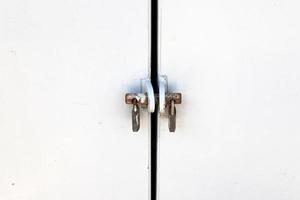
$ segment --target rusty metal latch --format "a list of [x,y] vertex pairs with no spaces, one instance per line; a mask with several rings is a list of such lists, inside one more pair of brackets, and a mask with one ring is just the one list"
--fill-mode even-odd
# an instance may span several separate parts
[[159,110],[160,116],[168,116],[168,126],[170,132],[175,132],[176,128],[176,109],[175,104],[181,104],[182,100],[182,93],[168,93],[168,84],[166,76],[159,76],[159,94],[154,94],[153,88],[150,79],[142,79],[142,89],[141,93],[127,93],[125,96],[125,103],[132,105],[132,128],[133,132],[137,132],[140,128],[140,112],[141,108],[146,109],[147,108],[149,113],[153,113],[155,110],[155,104],[159,104]]
[[163,75],[159,76],[159,107],[160,115],[163,116],[167,116],[168,118],[168,127],[170,132],[175,132],[176,128],[176,109],[175,104],[181,104],[182,100],[182,94],[180,93],[172,93],[168,92],[168,83],[167,76]]
[[141,82],[142,89],[141,93],[127,93],[125,96],[125,102],[126,104],[130,104],[133,106],[132,111],[132,128],[133,132],[137,132],[140,128],[140,108],[145,109],[146,107],[149,113],[153,113],[155,110],[155,99],[154,92],[150,79],[142,79]]

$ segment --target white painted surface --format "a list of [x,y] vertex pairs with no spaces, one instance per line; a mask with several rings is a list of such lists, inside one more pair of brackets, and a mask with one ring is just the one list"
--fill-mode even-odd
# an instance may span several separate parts
[[161,121],[160,146],[160,200],[258,200],[293,200],[300,199],[300,57],[300,2],[295,0],[254,0],[250,1],[230,0],[226,1],[216,0],[209,1],[189,0],[163,0],[162,5],[162,58],[161,71],[168,76],[170,89],[183,93],[183,105],[178,106],[177,131],[173,134],[167,133],[167,120]]
[[146,0],[89,0],[46,0],[0,0],[0,200],[81,200],[85,199],[118,200],[123,199],[140,200],[148,198],[148,140],[147,117],[143,118],[143,126],[138,135],[131,134],[131,108],[124,103],[124,94],[139,86],[139,79],[148,76],[148,38],[147,31],[148,15],[148,4]]

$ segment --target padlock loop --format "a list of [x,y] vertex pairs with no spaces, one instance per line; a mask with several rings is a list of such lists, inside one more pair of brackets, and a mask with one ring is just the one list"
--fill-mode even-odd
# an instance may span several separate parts
[[142,82],[142,89],[143,93],[145,93],[147,95],[148,99],[148,112],[151,113],[155,112],[155,97],[154,92],[150,79],[143,79]]
[[166,112],[166,94],[168,91],[168,85],[167,76],[163,75],[160,75],[159,78],[159,108],[160,114],[165,114]]

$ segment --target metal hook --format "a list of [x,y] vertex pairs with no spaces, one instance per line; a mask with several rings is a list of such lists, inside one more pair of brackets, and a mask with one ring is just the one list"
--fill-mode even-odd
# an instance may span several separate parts
[[140,108],[139,108],[137,99],[133,99],[132,102],[133,106],[132,111],[132,128],[133,132],[138,132],[138,131],[140,127]]
[[171,132],[175,132],[176,128],[176,109],[175,104],[181,104],[182,98],[182,97],[181,93],[170,93],[168,90],[168,80],[166,76],[165,75],[161,75],[159,78],[159,109],[161,116],[167,116],[168,118],[168,123],[169,131]]
[[126,105],[127,104],[132,104],[132,128],[133,132],[138,132],[140,128],[140,112],[141,108],[145,109],[147,108],[149,113],[151,113],[155,111],[155,96],[153,88],[150,79],[142,79],[141,83],[141,93],[126,93],[125,98]]
[[171,132],[175,132],[176,128],[176,113],[175,100],[171,100],[169,107],[168,118],[168,123],[169,131]]

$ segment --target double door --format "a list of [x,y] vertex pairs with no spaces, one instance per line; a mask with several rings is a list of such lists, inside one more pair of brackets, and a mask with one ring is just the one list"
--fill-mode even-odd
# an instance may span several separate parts
[[[149,153],[150,124],[147,112],[141,112],[141,127],[137,135],[131,133],[131,107],[124,104],[124,93],[129,92],[138,92],[141,78],[149,76],[149,2],[145,0],[77,0],[73,1],[1,0],[0,6],[0,199],[15,200],[58,200],[63,199],[144,200],[149,199]],[[157,173],[158,200],[200,200],[244,200],[261,199],[283,200],[300,198],[300,94],[300,35],[299,13],[300,3],[292,0],[281,1],[267,0],[237,1],[162,0],[160,4],[160,53],[159,73],[168,76],[169,92],[182,92],[183,98],[182,104],[177,106],[176,132],[169,134],[167,118],[163,116],[158,118],[158,155]]]

